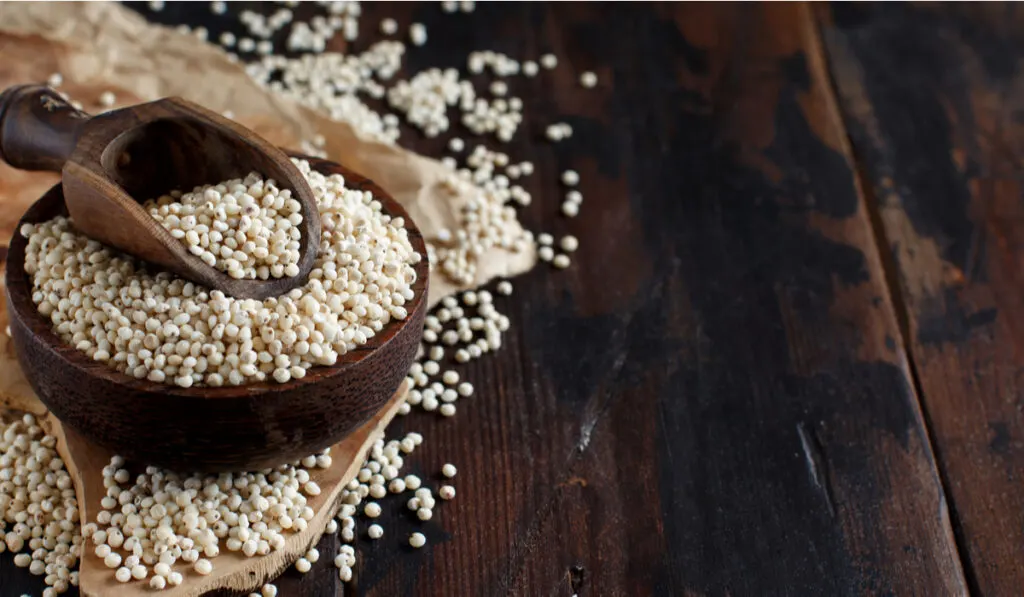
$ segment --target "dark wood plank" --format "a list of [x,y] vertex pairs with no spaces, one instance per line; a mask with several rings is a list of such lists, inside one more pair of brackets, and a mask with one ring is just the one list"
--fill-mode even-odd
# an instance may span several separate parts
[[337,535],[324,535],[316,546],[320,554],[320,559],[313,570],[305,574],[299,573],[293,566],[273,582],[278,588],[278,595],[285,597],[292,596],[331,597],[343,595],[343,585],[338,576],[338,571],[333,564],[333,560],[340,548],[341,543]]
[[1020,270],[1024,259],[1024,204],[1021,200],[1021,153],[1024,148],[1024,75],[1019,64],[1024,51],[1024,12],[1018,6],[1000,4],[923,6],[887,5],[837,5],[821,12],[829,56],[849,130],[879,213],[907,314],[906,330],[949,499],[954,527],[973,595],[1017,595],[1024,584],[1024,501],[1019,498],[1020,471],[1024,465],[1024,403],[1022,335],[1024,282]]
[[[451,421],[417,418],[404,421],[428,437],[416,461],[432,472],[448,459],[460,465],[459,495],[427,528],[432,544],[418,553],[395,548],[412,525],[398,508],[384,516],[391,542],[366,551],[353,592],[360,595],[534,595],[961,594],[965,588],[939,485],[864,206],[859,198],[808,17],[799,6],[487,5],[470,16],[436,18],[419,8],[406,9],[446,43],[409,52],[412,66],[459,66],[470,49],[494,49],[525,57],[553,49],[567,68],[535,81],[513,80],[512,89],[531,108],[530,132],[512,144],[511,155],[532,157],[540,169],[530,188],[536,202],[523,217],[537,228],[579,235],[582,249],[573,267],[559,275],[542,268],[517,281],[517,295],[505,303],[515,326],[501,354],[461,369],[478,387],[478,396]],[[582,172],[585,200],[582,216],[569,222],[555,216],[562,191],[552,183],[565,166]],[[573,123],[575,138],[556,147],[540,139],[543,126],[558,119]],[[594,67],[603,81],[597,92],[579,89],[574,74]]]

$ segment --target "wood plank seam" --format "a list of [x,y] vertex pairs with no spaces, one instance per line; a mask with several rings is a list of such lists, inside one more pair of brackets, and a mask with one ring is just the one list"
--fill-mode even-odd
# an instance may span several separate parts
[[824,93],[829,113],[839,131],[843,151],[849,156],[857,190],[862,197],[870,226],[871,237],[884,275],[884,286],[896,317],[900,351],[909,371],[913,394],[922,419],[926,438],[942,493],[942,506],[953,536],[952,541],[970,595],[981,595],[973,564],[965,557],[966,547],[960,518],[955,505],[947,497],[951,492],[940,448],[934,440],[934,425],[922,396],[924,395],[913,351],[913,344],[910,332],[910,316],[898,277],[898,270],[881,217],[878,199],[849,133],[846,118],[838,103],[838,88],[827,62],[827,50],[822,38],[821,22],[815,17],[807,3],[802,4],[809,45],[815,50],[811,52],[810,67],[825,80]]

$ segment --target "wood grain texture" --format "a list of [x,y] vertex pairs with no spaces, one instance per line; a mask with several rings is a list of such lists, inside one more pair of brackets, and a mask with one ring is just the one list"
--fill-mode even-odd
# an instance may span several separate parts
[[[168,98],[106,112],[94,117],[74,108],[48,87],[22,84],[0,93],[0,157],[18,169],[61,171],[65,203],[78,228],[91,237],[174,272],[184,278],[239,298],[261,299],[280,295],[307,282],[320,244],[321,223],[312,189],[285,153],[233,121],[181,98]],[[298,272],[295,276],[267,279],[235,279],[198,258],[147,213],[140,202],[176,190],[190,190],[200,185],[243,178],[253,171],[289,190],[301,206]]]
[[[427,525],[428,548],[412,553],[395,540],[359,546],[363,553],[352,595],[762,595],[963,594],[964,587],[945,507],[869,225],[808,15],[796,5],[480,5],[472,15],[445,16],[432,5],[365,7],[368,23],[398,13],[399,27],[423,21],[436,44],[408,52],[409,73],[432,66],[460,67],[471,50],[491,49],[527,59],[554,50],[560,67],[533,80],[513,77],[510,94],[525,98],[528,125],[504,152],[534,160],[539,174],[527,182],[535,203],[522,216],[533,229],[578,235],[582,247],[564,274],[541,267],[516,281],[516,294],[498,306],[508,310],[514,326],[501,353],[458,369],[479,391],[453,421],[405,419],[428,439],[414,461],[431,475],[447,460],[459,465],[458,497]],[[568,221],[556,214],[564,191],[555,181],[565,167],[581,172],[584,203],[580,217]],[[405,535],[415,525],[398,504],[383,516],[386,533]],[[573,139],[556,145],[542,140],[544,126],[560,120],[573,125]],[[576,77],[588,68],[601,80],[595,91],[581,88]],[[421,142],[412,134],[415,148],[441,153],[444,141]]]
[[1024,11],[1012,4],[926,6],[880,5],[835,5],[819,12],[833,73],[853,143],[875,202],[906,313],[906,334],[949,498],[954,525],[972,595],[1017,595],[1024,584],[1024,500],[1020,500],[1020,472],[1024,464],[1024,388],[1022,384],[1024,321],[1021,298],[1024,293],[1024,237],[1021,171],[1024,148],[1024,71],[1020,68],[1024,42]]
[[[12,239],[8,258],[6,299],[13,341],[19,362],[36,394],[63,423],[94,442],[136,461],[189,470],[255,470],[295,460],[333,444],[368,420],[387,402],[404,378],[420,342],[428,288],[428,267],[425,259],[416,265],[415,297],[406,304],[409,314],[405,320],[394,320],[361,347],[340,356],[335,366],[312,368],[304,378],[281,384],[272,381],[235,387],[202,387],[184,388],[132,378],[90,358],[65,343],[53,332],[51,322],[39,314],[31,299],[32,284],[23,267],[26,240],[18,234]],[[323,172],[342,174],[350,187],[368,190],[379,198],[384,212],[404,219],[410,242],[419,254],[426,255],[424,241],[403,208],[373,182],[328,161],[313,160],[311,166]],[[23,222],[43,222],[63,212],[61,186],[57,185],[25,214]]]

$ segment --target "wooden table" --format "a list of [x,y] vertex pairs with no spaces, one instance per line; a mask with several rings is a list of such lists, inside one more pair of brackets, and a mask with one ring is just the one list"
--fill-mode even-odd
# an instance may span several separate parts
[[[462,67],[470,50],[495,49],[523,58],[554,50],[561,60],[557,73],[511,82],[529,111],[527,126],[507,150],[538,165],[529,188],[535,203],[521,214],[531,229],[578,235],[582,248],[566,272],[541,267],[516,281],[516,295],[502,303],[514,325],[501,353],[460,368],[479,392],[454,420],[416,414],[394,430],[421,430],[428,439],[411,463],[413,472],[431,475],[447,460],[459,464],[458,497],[421,526],[393,499],[384,510],[385,540],[361,543],[356,582],[342,587],[330,562],[338,546],[332,537],[321,542],[322,563],[304,578],[290,571],[279,583],[283,595],[594,595],[1019,595],[1024,584],[1024,505],[1018,468],[1024,459],[1024,220],[1024,13],[1016,5],[799,5],[485,4],[470,15],[446,15],[433,4],[364,5],[364,40],[385,14],[428,24],[430,43],[408,51],[407,74],[429,66]],[[574,221],[558,216],[560,170],[572,167],[582,175],[583,210]],[[202,2],[199,7],[169,6],[156,20],[219,27]],[[556,145],[542,139],[545,125],[561,120],[573,125],[573,139]],[[0,595],[17,595],[26,584],[7,562],[0,577]],[[416,551],[402,546],[406,533],[423,526],[429,547]],[[402,142],[437,156],[444,140],[427,142],[408,132]],[[582,90],[575,76],[589,68],[601,78],[596,90]]]

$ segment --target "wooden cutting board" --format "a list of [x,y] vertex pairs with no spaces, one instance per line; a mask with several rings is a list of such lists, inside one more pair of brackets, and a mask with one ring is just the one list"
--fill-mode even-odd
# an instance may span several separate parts
[[[376,440],[383,438],[385,429],[405,399],[408,389],[405,381],[393,397],[376,416],[331,449],[332,464],[330,468],[311,471],[311,477],[323,489],[320,495],[308,498],[308,505],[317,512],[305,531],[288,535],[285,548],[265,555],[247,559],[243,554],[225,550],[213,560],[214,570],[210,575],[202,576],[194,572],[189,564],[180,563],[174,568],[183,574],[184,582],[176,587],[168,587],[159,594],[168,597],[198,597],[210,591],[223,589],[246,593],[253,591],[277,577],[319,541],[327,523],[340,505],[341,491],[357,473],[369,449]],[[72,430],[64,428],[54,416],[48,415],[46,421],[47,431],[58,438],[58,449],[74,481],[82,523],[94,521],[105,493],[102,481],[102,469],[108,464],[113,453],[90,443]],[[95,554],[91,540],[87,539],[79,565],[79,586],[82,597],[130,597],[149,590],[148,580],[119,583],[114,578],[114,570],[107,568]],[[336,554],[321,554],[321,558],[333,559]]]

